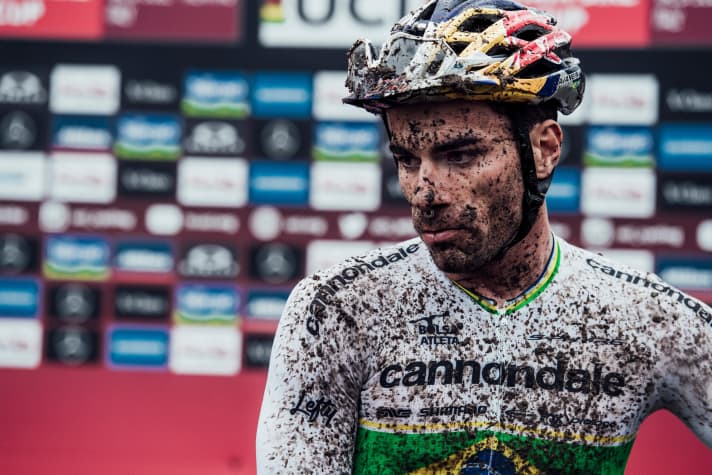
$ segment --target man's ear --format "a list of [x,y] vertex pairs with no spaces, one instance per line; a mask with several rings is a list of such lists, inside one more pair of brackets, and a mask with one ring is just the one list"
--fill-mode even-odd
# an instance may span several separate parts
[[559,124],[555,120],[547,119],[534,125],[530,131],[530,136],[536,169],[537,178],[542,179],[550,176],[559,161],[563,136],[562,130]]

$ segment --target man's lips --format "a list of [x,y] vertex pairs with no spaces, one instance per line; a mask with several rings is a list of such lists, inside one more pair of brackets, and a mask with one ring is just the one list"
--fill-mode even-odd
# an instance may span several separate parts
[[421,231],[421,236],[426,245],[436,244],[451,241],[458,239],[463,234],[464,230],[460,228],[451,228],[447,229],[427,230]]

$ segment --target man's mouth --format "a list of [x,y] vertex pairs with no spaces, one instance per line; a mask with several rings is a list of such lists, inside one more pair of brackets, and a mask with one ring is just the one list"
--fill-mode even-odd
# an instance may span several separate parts
[[462,238],[465,230],[461,228],[445,228],[441,229],[430,229],[421,231],[421,237],[426,245],[431,245],[454,241]]

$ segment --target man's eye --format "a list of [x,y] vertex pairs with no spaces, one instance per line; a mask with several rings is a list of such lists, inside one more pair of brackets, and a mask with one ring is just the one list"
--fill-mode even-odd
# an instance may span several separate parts
[[468,150],[466,151],[455,151],[447,153],[446,158],[447,162],[453,164],[463,164],[468,163],[476,157],[478,153],[474,151]]
[[415,157],[409,156],[393,156],[397,164],[406,168],[415,168],[420,164],[420,160]]

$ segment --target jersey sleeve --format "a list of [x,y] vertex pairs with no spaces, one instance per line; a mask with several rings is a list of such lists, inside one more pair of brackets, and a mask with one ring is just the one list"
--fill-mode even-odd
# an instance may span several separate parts
[[358,337],[358,327],[349,307],[324,291],[315,278],[309,278],[302,281],[292,292],[282,315],[275,337],[257,431],[256,448],[258,474],[327,473],[351,473],[360,391],[362,382],[361,343]]
[[667,294],[670,298],[665,306],[672,310],[663,314],[662,318],[669,320],[664,337],[658,340],[658,352],[660,356],[663,376],[660,388],[661,405],[672,412],[686,424],[708,447],[712,448],[712,309],[700,301],[669,286]]

